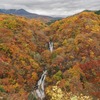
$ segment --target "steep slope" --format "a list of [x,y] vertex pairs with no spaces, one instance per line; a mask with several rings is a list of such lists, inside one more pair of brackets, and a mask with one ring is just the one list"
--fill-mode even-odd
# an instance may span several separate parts
[[[65,61],[64,61],[66,68],[72,67],[73,63],[79,62],[83,63],[88,61],[96,59],[100,59],[100,40],[99,42],[100,34],[100,16],[90,12],[84,12],[82,13],[81,13],[71,17],[63,19],[64,20],[57,21],[54,23],[50,25],[50,29],[46,29],[47,33],[46,33],[54,43],[54,52],[52,54],[53,58],[51,63],[53,63],[53,60],[56,59],[57,55],[58,55],[64,58]],[[68,64],[69,63],[71,64]]]
[[[54,23],[50,25],[50,29],[48,29],[49,33],[50,34],[47,34],[53,42],[54,44],[54,50],[52,54],[50,54],[46,49],[43,54],[44,63],[48,64],[48,68],[51,74],[51,81],[54,82],[54,80],[59,82],[59,86],[63,88],[61,89],[65,89],[74,93],[80,92],[86,94],[93,94],[99,97],[99,93],[100,93],[98,88],[100,85],[99,86],[99,81],[100,73],[99,75],[100,59],[100,16],[95,14],[92,12],[83,12],[81,13],[68,18],[63,19]],[[95,75],[94,73],[95,71]]]
[[20,91],[20,92],[24,93],[24,91],[28,91],[34,86],[37,81],[39,76],[38,73],[42,73],[41,72],[43,69],[43,67],[41,67],[39,62],[41,59],[40,53],[44,50],[44,44],[48,41],[48,37],[46,37],[43,30],[46,25],[43,23],[39,21],[35,20],[30,20],[23,17],[18,17],[11,15],[7,15],[1,14],[0,17],[0,85],[1,83],[0,88],[2,87],[6,92],[11,93]]

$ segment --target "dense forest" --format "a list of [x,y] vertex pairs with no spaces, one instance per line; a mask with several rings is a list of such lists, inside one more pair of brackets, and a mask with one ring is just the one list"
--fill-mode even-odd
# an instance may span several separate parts
[[[32,89],[33,86],[35,86],[45,68],[48,72],[46,79],[45,86],[46,100],[99,100],[100,96],[100,88],[99,90],[100,84],[100,15],[93,12],[83,12],[54,22],[49,25],[40,21],[33,19],[29,19],[22,17],[12,15],[0,14],[0,96],[5,100],[27,100],[28,95]],[[52,53],[49,49],[49,44],[50,40],[53,44],[53,50]]]

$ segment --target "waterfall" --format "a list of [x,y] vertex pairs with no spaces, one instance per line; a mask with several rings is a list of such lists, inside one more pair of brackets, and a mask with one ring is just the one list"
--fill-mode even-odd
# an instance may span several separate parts
[[44,86],[44,82],[46,77],[47,71],[48,70],[44,71],[39,81],[38,82],[38,90],[37,88],[36,92],[39,98],[41,98],[41,100],[43,100],[44,97],[45,99]]
[[41,77],[37,84],[37,88],[33,91],[31,93],[28,98],[28,100],[43,100],[45,97],[44,85],[45,77],[46,79],[47,70],[45,70],[41,76]]
[[52,53],[53,51],[53,42],[49,42],[49,49]]

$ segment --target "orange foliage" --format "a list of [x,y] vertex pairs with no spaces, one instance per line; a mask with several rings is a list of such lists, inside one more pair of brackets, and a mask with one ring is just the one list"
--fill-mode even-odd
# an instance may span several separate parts
[[[45,66],[48,70],[48,74],[47,81],[49,85],[49,83],[52,85],[58,81],[59,79],[58,86],[65,90],[72,91],[73,93],[78,92],[85,92],[89,90],[90,88],[91,93],[99,97],[98,86],[99,86],[100,78],[99,65],[100,67],[100,16],[95,14],[92,12],[82,12],[82,13],[57,21],[49,26],[48,26],[44,23],[38,20],[33,19],[29,19],[12,15],[8,15],[0,14],[0,83],[4,88],[6,92],[18,92],[22,95],[28,91],[30,91],[33,86],[34,85],[35,85],[39,78],[39,76],[42,71]],[[49,41],[52,41],[54,44],[54,49],[52,53],[48,50],[48,46],[47,46]]]

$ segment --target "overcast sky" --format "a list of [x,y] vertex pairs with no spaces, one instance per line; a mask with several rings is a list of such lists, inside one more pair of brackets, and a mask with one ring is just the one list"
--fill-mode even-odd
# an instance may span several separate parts
[[42,14],[42,15],[57,16],[67,16],[72,15],[76,13],[80,12],[86,9],[91,10],[100,10],[100,0],[0,0],[0,9],[24,9],[33,13]]

